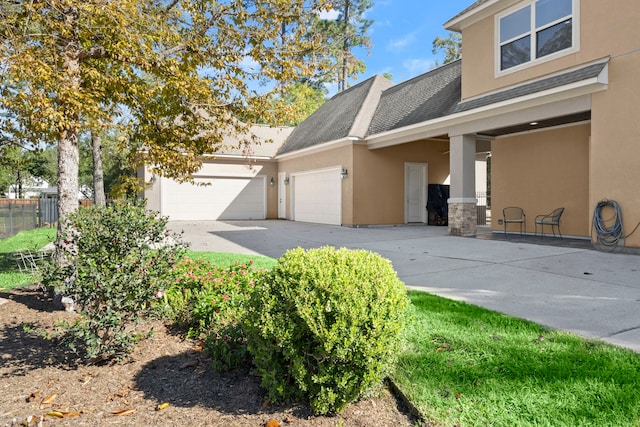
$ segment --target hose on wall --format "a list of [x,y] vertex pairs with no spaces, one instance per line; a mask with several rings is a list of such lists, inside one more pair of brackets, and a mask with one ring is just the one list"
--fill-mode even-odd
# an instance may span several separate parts
[[[623,229],[622,211],[618,203],[612,200],[603,199],[595,206],[592,224],[593,230],[596,234],[597,240],[597,245],[606,250],[613,250],[620,245],[624,246],[624,241],[625,237]],[[601,216],[605,208],[613,208],[613,217],[605,219]]]

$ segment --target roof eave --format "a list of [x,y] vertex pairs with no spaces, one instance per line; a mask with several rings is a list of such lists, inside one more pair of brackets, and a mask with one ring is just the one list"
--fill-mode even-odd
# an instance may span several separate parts
[[298,150],[276,155],[275,159],[279,161],[282,160],[289,160],[314,154],[325,151],[329,149],[333,149],[355,144],[360,143],[364,143],[364,139],[355,137],[346,137],[316,145]]
[[378,149],[422,139],[426,139],[445,134],[449,134],[450,129],[454,126],[499,115],[506,113],[582,96],[607,89],[607,72],[606,68],[597,76],[567,85],[554,88],[528,95],[449,115],[402,128],[367,137],[367,145],[369,149]]
[[443,24],[444,28],[450,31],[461,32],[466,27],[474,23],[493,15],[500,10],[504,9],[521,0],[490,0],[481,4],[476,7],[458,15]]

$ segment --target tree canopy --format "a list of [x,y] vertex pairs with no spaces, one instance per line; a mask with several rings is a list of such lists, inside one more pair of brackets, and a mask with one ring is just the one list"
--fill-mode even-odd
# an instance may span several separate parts
[[[235,118],[274,117],[282,113],[269,102],[264,85],[271,81],[292,82],[302,75],[310,75],[317,64],[314,53],[322,49],[320,39],[309,34],[306,23],[326,7],[324,0],[0,0],[0,132],[5,137],[58,145],[58,183],[60,220],[77,207],[78,181],[78,135],[80,131],[115,126],[113,117],[120,117],[119,126],[129,150],[154,168],[155,173],[183,180],[200,167],[199,155],[216,152],[225,136],[243,133],[249,127]],[[282,23],[287,25],[288,37],[280,37]]]
[[[437,54],[443,51],[444,57],[443,64],[450,63],[462,57],[462,37],[460,33],[450,31],[447,37],[436,36],[432,43],[432,54]],[[437,61],[435,66],[439,65],[439,61]]]
[[365,62],[354,55],[353,49],[358,47],[367,49],[371,48],[371,40],[367,33],[374,20],[366,19],[366,12],[373,7],[373,0],[331,0],[330,4],[333,11],[339,13],[336,20],[328,20],[314,17],[314,27],[323,39],[328,50],[323,62],[324,67],[321,79],[326,82],[338,82],[338,91],[348,89],[348,80],[364,72],[366,68]]

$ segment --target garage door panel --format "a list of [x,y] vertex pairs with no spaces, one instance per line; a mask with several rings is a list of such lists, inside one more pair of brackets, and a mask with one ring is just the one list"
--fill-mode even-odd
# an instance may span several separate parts
[[[168,216],[173,220],[212,220],[235,219],[266,219],[265,196],[266,191],[264,177],[256,177],[254,178],[195,178],[196,184],[186,183],[178,183],[169,179],[163,179],[162,188],[161,213]],[[195,185],[199,183],[208,185]]]
[[341,212],[341,190],[340,169],[332,169],[330,170],[304,173],[295,176],[294,187],[294,219],[298,221],[339,225],[342,223]]

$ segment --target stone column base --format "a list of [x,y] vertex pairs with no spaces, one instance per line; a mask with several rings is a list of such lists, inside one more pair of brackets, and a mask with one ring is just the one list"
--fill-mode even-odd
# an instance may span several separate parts
[[459,236],[475,236],[477,228],[477,207],[476,203],[453,202],[449,202],[448,207],[448,230],[450,235]]

